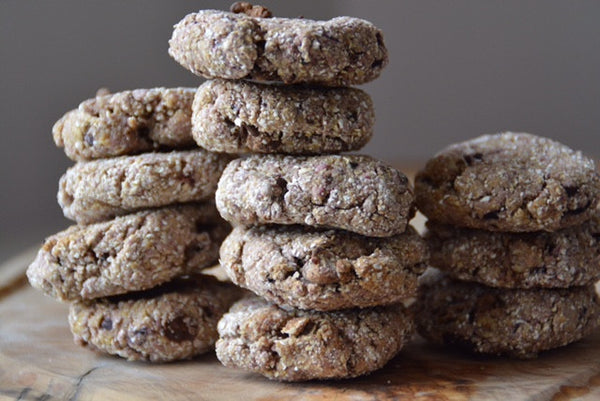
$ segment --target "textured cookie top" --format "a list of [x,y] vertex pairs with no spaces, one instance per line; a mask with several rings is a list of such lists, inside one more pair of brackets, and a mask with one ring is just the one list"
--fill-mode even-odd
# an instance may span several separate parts
[[152,89],[140,89],[110,94],[100,94],[94,98],[82,102],[77,109],[67,112],[52,128],[55,145],[64,148],[68,158],[78,161],[132,154],[155,150],[195,147],[191,132],[191,107],[195,91],[191,88],[154,88]]
[[77,225],[47,238],[27,271],[27,275],[32,286],[62,301],[89,299],[149,289],[184,274],[192,273],[209,266],[217,261],[219,246],[229,231],[229,225],[221,219],[212,204],[191,204],[183,206],[144,211],[116,218],[110,221],[83,226]]
[[211,349],[218,337],[216,328],[218,320],[241,295],[241,291],[230,284],[221,282],[210,276],[195,275],[185,278],[181,278],[149,291],[133,293],[117,297],[100,299],[93,302],[76,302],[70,306],[69,321],[75,342],[95,350],[121,356],[130,360],[148,360],[154,362],[163,362],[190,358]]
[[304,154],[334,153],[359,149],[365,145],[372,136],[375,118],[372,101],[368,94],[358,89],[344,88],[313,88],[278,85],[268,85],[238,81],[210,80],[201,85],[194,100],[192,121],[194,138],[201,147],[214,151],[232,153],[271,153]]
[[476,352],[524,358],[535,357],[539,352],[571,343],[589,334],[600,324],[600,301],[593,285],[585,287],[574,287],[566,289],[496,289],[478,284],[453,280],[444,275],[427,272],[422,284],[419,298],[415,305],[415,317],[419,333],[429,340],[439,344],[457,345]]
[[230,159],[227,155],[213,153],[200,149],[192,151],[185,151],[165,153],[147,153],[135,156],[125,156],[79,163],[68,169],[59,182],[58,201],[66,217],[84,224],[108,219],[144,208],[165,206],[170,204],[200,201],[212,198],[221,173]]
[[283,306],[325,311],[356,307],[365,307],[395,303],[407,298],[416,296],[417,278],[424,270],[428,255],[427,246],[412,227],[408,226],[405,233],[387,238],[371,238],[339,230],[316,230],[299,226],[257,226],[253,228],[237,226],[224,242],[220,251],[220,262],[233,282],[254,292],[269,301]]
[[400,172],[368,156],[350,155],[340,155],[301,157],[266,155],[234,160],[228,165],[220,179],[216,195],[217,208],[225,219],[235,224],[249,225],[262,224],[298,224],[342,229],[373,237],[385,237],[402,233],[413,214],[413,191],[406,177]]
[[525,288],[540,287],[556,288],[588,285],[600,280],[600,217],[596,217],[581,225],[550,233],[545,232],[525,233],[500,233],[481,230],[463,229],[428,222],[428,232],[426,236],[431,248],[431,264],[462,280],[475,281],[494,287]]
[[216,346],[217,357],[226,366],[243,368],[263,375],[271,379],[286,381],[301,381],[315,379],[349,378],[365,374],[380,368],[398,352],[413,332],[412,316],[400,305],[359,310],[348,310],[328,313],[281,309],[257,297],[241,299],[226,313],[218,324],[219,337]]
[[496,231],[552,231],[584,222],[592,216],[600,195],[600,180],[592,160],[565,146],[549,139],[522,133],[506,133],[484,136],[448,147],[430,160],[422,171],[418,173],[415,182],[415,192],[419,209],[431,220],[452,225]]
[[387,63],[388,58],[381,31],[365,20],[347,17],[338,17],[328,21],[315,21],[306,19],[258,18],[247,15],[214,10],[203,10],[188,15],[176,25],[169,43],[169,54],[178,62],[193,73],[207,78],[248,79],[263,81],[278,81],[288,83],[310,83],[328,86],[345,86],[361,84],[376,79]]

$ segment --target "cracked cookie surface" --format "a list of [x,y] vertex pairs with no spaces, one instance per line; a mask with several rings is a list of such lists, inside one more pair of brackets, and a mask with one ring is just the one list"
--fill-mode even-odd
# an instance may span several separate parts
[[67,112],[52,128],[54,140],[57,146],[63,147],[68,157],[75,161],[79,161],[133,154],[162,149],[179,149],[196,147],[191,132],[191,110],[195,89],[189,88],[154,88],[150,89],[139,89],[111,94],[102,94],[81,103],[77,109]]
[[403,232],[414,213],[413,200],[413,190],[404,174],[368,156],[350,155],[338,155],[303,157],[275,155],[263,155],[234,160],[227,166],[220,180],[216,194],[217,207],[222,216],[235,225],[278,224],[298,224],[317,227],[338,228],[373,237],[385,237],[395,235]]
[[283,381],[302,381],[318,379],[331,379],[350,378],[366,374],[382,367],[398,353],[413,332],[413,320],[409,312],[401,304],[360,310],[354,309],[327,313],[311,311],[284,310],[257,297],[240,299],[223,317],[218,325],[219,339],[216,344],[217,357],[225,366],[241,368],[261,374],[271,379]]
[[129,360],[144,360],[152,362],[165,362],[177,360],[188,359],[212,349],[218,337],[217,324],[219,319],[242,294],[241,290],[228,283],[221,282],[213,277],[205,275],[195,275],[177,279],[160,287],[148,291],[126,294],[121,296],[85,302],[75,302],[70,306],[69,321],[75,342],[92,350],[120,356]]
[[368,21],[349,17],[339,17],[326,21],[315,21],[307,19],[259,18],[244,14],[213,10],[202,10],[188,15],[175,25],[172,37],[169,42],[169,54],[181,65],[195,74],[209,78],[240,79],[250,79],[258,81],[276,81],[288,84],[307,83],[329,86],[346,86],[362,84],[377,78],[389,60],[381,31]]
[[447,272],[451,275],[462,280],[479,282],[493,287],[524,288],[540,287],[553,288],[589,285],[600,279],[600,217],[596,216],[590,221],[577,226],[550,233],[545,232],[525,233],[503,233],[469,229],[462,229],[429,222],[426,237],[431,249],[431,265]]
[[61,301],[84,300],[148,289],[185,274],[191,274],[216,262],[220,245],[230,229],[229,225],[221,219],[213,204],[191,204],[145,211],[86,226],[75,225],[46,239],[33,263],[28,268],[27,275],[32,286]]
[[428,271],[422,279],[418,301],[414,304],[417,329],[422,336],[434,343],[461,347],[474,352],[509,356],[523,359],[536,357],[539,352],[563,346],[581,339],[598,327],[600,320],[600,301],[593,285],[563,289],[499,289],[451,279],[445,275],[435,271]]
[[484,136],[448,147],[428,162],[424,169],[417,174],[415,181],[415,191],[418,208],[431,220],[441,223],[484,230],[517,232],[528,231],[552,231],[583,223],[591,218],[600,196],[600,179],[592,160],[558,142],[524,133],[505,133]]
[[367,307],[394,303],[416,296],[418,275],[424,271],[428,253],[427,246],[412,227],[408,226],[405,233],[387,238],[366,237],[339,230],[317,230],[299,226],[257,226],[250,229],[238,225],[222,244],[220,252],[221,265],[234,283],[250,290],[269,301],[283,306],[324,311],[358,307]]
[[372,135],[375,118],[372,101],[368,94],[360,90],[351,88],[313,88],[277,85],[268,85],[238,81],[212,80],[200,85],[193,104],[192,129],[194,138],[201,147],[212,151],[232,153],[265,153],[310,154],[335,153],[360,149],[368,142]]
[[82,224],[86,224],[105,220],[145,208],[158,207],[172,204],[207,200],[213,196],[221,173],[231,158],[223,154],[218,154],[201,149],[190,151],[182,151],[166,153],[147,153],[135,156],[126,156],[78,163],[69,169],[61,178],[59,184],[58,200],[65,216]]

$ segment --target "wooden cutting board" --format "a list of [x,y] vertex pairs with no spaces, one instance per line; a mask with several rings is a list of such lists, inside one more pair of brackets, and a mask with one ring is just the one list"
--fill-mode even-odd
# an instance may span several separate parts
[[146,400],[157,399],[180,400],[416,400],[500,400],[505,401],[528,400],[600,400],[600,333],[567,347],[545,353],[536,360],[522,361],[466,355],[453,350],[434,347],[417,338],[383,369],[369,376],[352,380],[288,384],[268,381],[260,376],[222,367],[212,353],[187,362],[156,365],[127,362],[119,358],[99,355],[74,345],[67,324],[67,306],[44,296],[29,287],[23,275],[24,269],[34,255],[30,251],[0,267],[0,400]]

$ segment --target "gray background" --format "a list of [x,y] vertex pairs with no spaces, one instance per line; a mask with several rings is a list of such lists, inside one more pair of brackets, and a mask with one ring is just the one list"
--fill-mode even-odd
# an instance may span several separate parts
[[[370,20],[383,30],[390,55],[390,63],[378,81],[362,86],[374,97],[377,117],[376,135],[364,151],[394,164],[419,163],[448,144],[482,134],[506,130],[528,131],[557,139],[596,158],[600,156],[600,1],[459,1],[313,1],[291,2],[264,1],[278,15],[325,19],[340,15],[358,16]],[[197,86],[201,81],[171,60],[167,53],[167,43],[173,25],[186,14],[202,8],[227,8],[230,3],[217,1],[111,0],[88,2],[59,0],[51,1],[0,0],[0,153],[0,262],[28,246],[41,243],[43,237],[68,226],[55,200],[58,178],[71,163],[53,143],[50,132],[52,124],[81,101],[94,95],[98,87],[109,87],[112,91],[157,86]]]

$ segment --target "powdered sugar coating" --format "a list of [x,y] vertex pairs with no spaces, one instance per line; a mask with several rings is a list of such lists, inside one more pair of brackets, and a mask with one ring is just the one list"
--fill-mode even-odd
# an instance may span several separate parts
[[266,153],[311,154],[334,153],[359,149],[366,144],[372,135],[375,120],[372,100],[364,91],[350,88],[313,88],[279,85],[268,85],[239,81],[217,80],[209,80],[199,87],[193,105],[192,121],[194,138],[201,147],[212,151],[232,153]]
[[418,208],[431,220],[445,224],[496,231],[551,231],[579,224],[590,219],[600,197],[600,180],[593,161],[582,154],[552,140],[530,134],[510,133],[487,135],[468,141],[450,146],[435,156],[416,177],[415,186]]
[[219,246],[229,231],[229,225],[219,217],[214,205],[210,204],[192,204],[145,211],[118,217],[113,220],[84,226],[76,225],[47,238],[27,271],[27,275],[32,286],[61,301],[85,300],[149,289],[179,276],[196,272],[217,262]]
[[415,316],[418,333],[434,343],[462,347],[479,353],[503,355],[519,358],[532,358],[542,351],[563,346],[578,340],[590,334],[600,325],[600,300],[593,285],[563,289],[499,289],[451,279],[435,272],[428,272],[423,276],[419,299],[415,304]]
[[302,381],[316,379],[334,379],[355,377],[369,373],[382,367],[398,353],[413,332],[412,315],[401,304],[360,310],[354,309],[327,313],[310,311],[284,310],[255,297],[239,300],[221,320],[218,325],[219,339],[216,344],[217,357],[225,366],[241,368],[261,374],[271,379],[286,381]]
[[410,225],[404,233],[388,238],[378,238],[366,237],[339,230],[318,230],[297,226],[257,226],[249,229],[239,226],[224,241],[220,250],[221,265],[234,283],[250,290],[269,301],[285,307],[326,311],[357,307],[361,308],[394,303],[416,296],[417,278],[425,269],[428,253],[427,246]]
[[59,184],[58,201],[66,217],[85,224],[105,220],[145,208],[165,206],[171,204],[209,200],[215,192],[218,180],[230,157],[198,149],[199,150],[164,153],[147,153],[135,156],[126,156],[78,163],[69,169],[61,178]]
[[111,94],[102,94],[81,103],[77,109],[67,112],[52,128],[55,145],[64,148],[68,158],[79,161],[133,154],[162,149],[178,149],[195,147],[191,132],[191,107],[195,91],[191,88],[154,88],[152,89],[139,89]]
[[278,81],[288,83],[309,83],[330,86],[346,86],[362,84],[377,78],[388,61],[382,33],[370,23],[362,19],[347,17],[338,17],[328,21],[315,21],[307,19],[257,18],[242,14],[213,10],[202,10],[188,15],[175,26],[169,45],[169,54],[183,66],[195,74],[210,78],[239,79],[251,79],[259,81]]
[[338,228],[373,237],[386,237],[404,232],[408,222],[413,215],[413,191],[405,175],[379,161],[367,156],[351,155],[337,155],[302,157],[275,155],[266,155],[234,160],[227,166],[220,180],[216,194],[216,205],[223,218],[235,225],[276,224],[298,224],[317,227]]
[[76,343],[94,350],[122,357],[131,361],[142,360],[153,362],[165,362],[177,360],[188,359],[212,349],[218,337],[216,326],[221,316],[243,293],[231,284],[220,282],[213,277],[202,275],[195,275],[185,278],[181,278],[150,291],[132,293],[117,297],[99,299],[91,302],[75,302],[70,306],[69,319],[70,327]]

